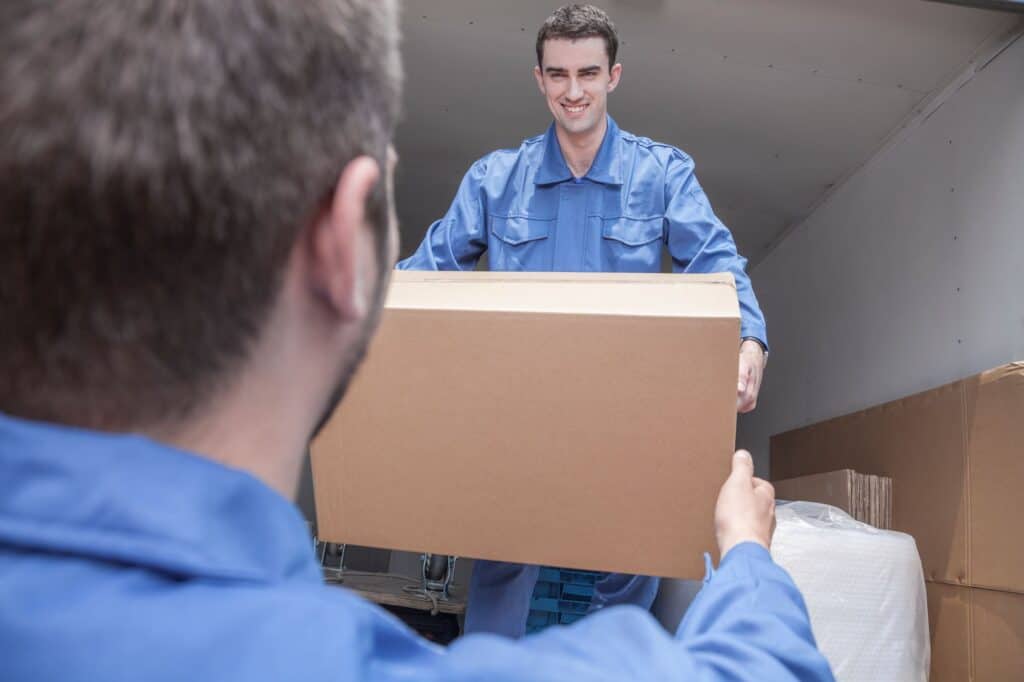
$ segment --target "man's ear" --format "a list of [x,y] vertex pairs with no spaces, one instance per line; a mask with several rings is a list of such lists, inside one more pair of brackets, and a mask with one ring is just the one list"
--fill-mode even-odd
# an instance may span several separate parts
[[610,79],[608,87],[608,91],[609,93],[615,90],[621,80],[622,67],[621,63],[617,63],[610,69]]
[[381,170],[377,161],[370,156],[360,156],[348,163],[342,171],[330,200],[314,221],[311,245],[311,285],[324,301],[343,319],[360,319],[366,315],[371,304],[373,272],[366,272],[376,266],[365,261],[367,254],[374,252],[363,242],[374,237],[369,228],[367,204],[377,183],[381,178]]
[[543,75],[541,70],[539,66],[534,66],[533,71],[537,85],[541,93],[546,95],[546,91],[544,86]]

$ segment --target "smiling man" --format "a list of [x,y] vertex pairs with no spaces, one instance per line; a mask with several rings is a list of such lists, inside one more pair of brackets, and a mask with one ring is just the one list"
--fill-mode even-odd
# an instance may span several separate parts
[[[767,340],[764,319],[729,230],[718,220],[696,178],[692,159],[677,148],[622,131],[607,113],[607,100],[622,78],[622,65],[616,62],[618,38],[609,16],[596,6],[571,4],[558,9],[543,24],[537,35],[535,79],[555,120],[545,134],[524,141],[518,149],[495,151],[472,164],[447,214],[431,226],[415,254],[398,264],[401,269],[472,270],[486,251],[491,270],[550,271],[659,272],[666,247],[676,273],[732,272],[736,279],[742,318],[736,409],[743,414],[755,408],[766,360]],[[479,561],[471,580],[466,632],[486,631],[516,637],[524,633],[530,598],[539,570],[536,566]],[[658,592],[658,578],[611,574],[597,584],[590,611],[616,604],[634,604],[648,609]]]

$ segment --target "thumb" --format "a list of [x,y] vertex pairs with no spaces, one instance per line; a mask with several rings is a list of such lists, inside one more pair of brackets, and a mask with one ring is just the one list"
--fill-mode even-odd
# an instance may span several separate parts
[[739,450],[734,454],[732,462],[732,477],[741,477],[749,479],[753,479],[754,467],[750,453],[744,450]]

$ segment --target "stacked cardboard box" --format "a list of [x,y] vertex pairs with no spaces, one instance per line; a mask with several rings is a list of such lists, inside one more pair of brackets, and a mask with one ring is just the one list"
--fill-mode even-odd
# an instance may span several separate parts
[[843,509],[855,519],[881,529],[891,529],[892,481],[889,477],[858,473],[850,468],[836,471],[793,478],[773,482],[778,500],[819,502]]
[[932,682],[1024,680],[1024,542],[1020,541],[1019,499],[1024,486],[1024,363],[1014,363],[923,393],[773,437],[771,443],[772,479],[783,479],[847,468],[892,477],[894,489],[892,527],[916,537],[927,581],[932,644]]

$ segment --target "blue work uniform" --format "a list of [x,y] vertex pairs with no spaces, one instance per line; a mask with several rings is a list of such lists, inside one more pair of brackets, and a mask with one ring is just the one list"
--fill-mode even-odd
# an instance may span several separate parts
[[[496,150],[474,163],[466,174],[446,215],[431,225],[415,253],[397,265],[400,270],[471,270],[486,251],[490,270],[580,272],[660,272],[663,246],[671,257],[673,271],[692,273],[730,272],[735,277],[741,311],[741,336],[756,338],[767,349],[766,324],[745,271],[746,260],[738,254],[730,232],[715,215],[695,175],[693,160],[679,149],[622,131],[609,115],[605,136],[589,171],[576,179],[566,164],[552,124],[545,134],[526,140],[517,150]],[[516,638],[524,634],[531,596],[540,567],[479,560],[471,577],[466,632],[488,632]],[[658,578],[612,574],[597,583],[590,611],[617,604],[631,604],[649,609],[658,591]]]
[[0,679],[46,682],[343,680],[347,682],[505,682],[590,680],[707,680],[809,681],[834,679],[816,647],[803,599],[787,574],[756,544],[744,543],[731,550],[696,600],[675,637],[665,631],[650,615],[632,606],[609,609],[581,622],[517,641],[490,635],[467,635],[446,649],[420,638],[396,618],[345,589],[324,585],[304,522],[296,507],[251,475],[139,436],[106,434],[0,416]]

